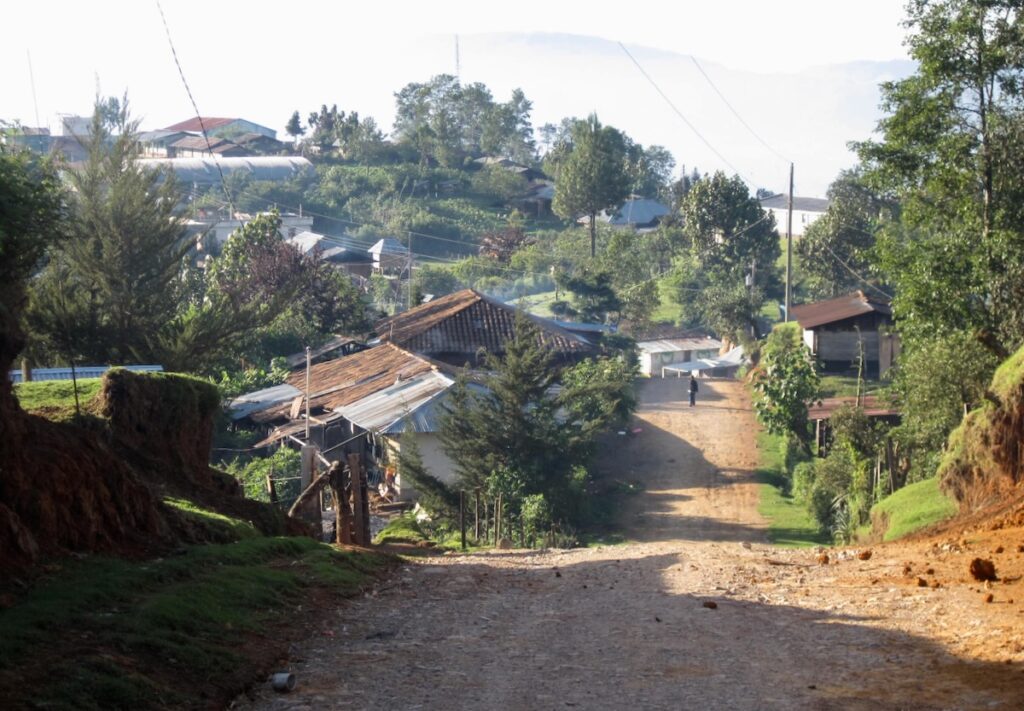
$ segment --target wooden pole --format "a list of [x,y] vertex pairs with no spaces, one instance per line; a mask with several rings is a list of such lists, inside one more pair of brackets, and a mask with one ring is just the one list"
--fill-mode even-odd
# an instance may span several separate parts
[[495,546],[500,543],[502,531],[502,496],[499,492],[495,507]]
[[354,541],[356,545],[367,545],[363,532],[368,526],[368,522],[364,520],[364,512],[363,499],[365,495],[365,489],[362,485],[363,477],[362,465],[358,454],[350,454],[349,459],[349,464],[353,497],[354,531]]
[[266,476],[266,484],[270,501],[272,504],[276,504],[278,500],[274,480],[273,478],[274,472],[273,466],[272,465],[270,471]]
[[353,468],[353,458],[359,455],[349,454],[347,458],[349,463],[347,467],[342,467],[338,474],[337,510],[338,524],[338,542],[345,545],[349,545],[353,542],[352,531],[352,511],[350,505],[350,500],[352,491],[351,480],[351,472]]
[[467,547],[466,532],[464,491],[460,490],[459,495],[459,513],[461,537],[461,546],[462,550],[466,550]]
[[372,542],[370,532],[370,520],[367,472],[365,468],[361,466],[359,468],[359,484],[361,511],[362,525],[361,535],[364,546],[369,546]]
[[475,519],[474,523],[475,527],[474,531],[475,535],[475,540],[479,545],[480,539],[480,492],[478,488],[475,492]]

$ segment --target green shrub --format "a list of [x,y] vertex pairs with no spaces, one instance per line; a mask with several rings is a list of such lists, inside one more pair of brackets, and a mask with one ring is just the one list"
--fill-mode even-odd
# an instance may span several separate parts
[[799,501],[808,503],[816,480],[816,467],[814,461],[805,461],[800,463],[793,469],[791,491],[793,497]]

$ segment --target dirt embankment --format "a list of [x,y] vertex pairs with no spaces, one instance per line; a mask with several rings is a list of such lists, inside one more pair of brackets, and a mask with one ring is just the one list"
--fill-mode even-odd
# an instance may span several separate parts
[[115,369],[105,376],[102,391],[87,409],[91,413],[77,422],[54,422],[22,412],[8,387],[0,396],[0,544],[0,566],[21,567],[41,557],[73,551],[142,552],[180,540],[196,539],[203,534],[160,502],[166,496],[182,496],[204,506],[247,519],[268,533],[282,533],[285,525],[278,514],[267,507],[241,498],[236,481],[208,467],[213,418],[220,402],[216,387],[189,377],[165,374],[143,375]]

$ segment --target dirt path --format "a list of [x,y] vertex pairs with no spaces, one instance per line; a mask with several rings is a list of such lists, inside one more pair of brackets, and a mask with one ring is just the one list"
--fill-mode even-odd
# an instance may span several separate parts
[[[741,388],[732,382],[703,383],[699,405],[691,411],[682,400],[682,380],[644,382],[636,435],[611,443],[602,465],[646,487],[622,510],[622,522],[635,544],[563,551],[503,551],[411,561],[371,595],[322,614],[322,632],[293,649],[290,665],[300,684],[290,695],[276,695],[263,685],[236,706],[259,709],[383,708],[406,709],[622,709],[855,709],[1024,708],[1024,585],[1014,580],[986,592],[964,578],[969,558],[993,545],[994,532],[980,533],[968,541],[924,542],[876,548],[870,560],[859,560],[853,551],[831,551],[832,562],[821,566],[814,551],[783,551],[766,544],[752,481],[754,423]],[[1001,571],[1022,569],[1023,533],[999,531],[1006,548],[996,559]]]

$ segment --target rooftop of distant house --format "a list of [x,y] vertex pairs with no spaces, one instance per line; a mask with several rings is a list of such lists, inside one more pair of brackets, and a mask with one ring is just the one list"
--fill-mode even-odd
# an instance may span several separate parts
[[[829,205],[829,200],[822,198],[802,197],[793,196],[793,209],[798,211],[811,212],[818,212],[822,213],[826,211]],[[760,200],[761,208],[770,209],[788,209],[788,195],[775,195]]]
[[858,291],[831,299],[792,307],[792,314],[803,330],[812,329],[819,326],[840,321],[874,312],[888,316],[892,313],[889,301],[866,295],[864,291]]

